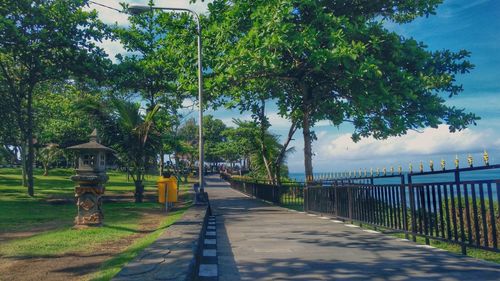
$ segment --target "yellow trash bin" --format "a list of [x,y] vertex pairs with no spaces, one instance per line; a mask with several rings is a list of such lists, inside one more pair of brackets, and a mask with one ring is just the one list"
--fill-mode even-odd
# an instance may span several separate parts
[[165,203],[167,187],[167,183],[168,178],[160,177],[159,177],[157,182],[158,192],[158,202],[163,204]]
[[167,178],[168,183],[167,184],[167,196],[168,194],[167,202],[170,203],[174,203],[178,201],[178,182],[176,177],[171,177]]
[[158,202],[164,204],[166,198],[168,203],[173,203],[178,201],[177,185],[177,181],[176,177],[169,177],[167,178],[163,177],[159,177],[158,182],[157,180],[158,194]]

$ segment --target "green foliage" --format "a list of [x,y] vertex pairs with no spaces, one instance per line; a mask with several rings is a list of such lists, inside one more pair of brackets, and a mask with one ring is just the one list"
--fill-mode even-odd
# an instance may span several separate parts
[[208,162],[221,162],[222,158],[219,152],[219,144],[225,141],[223,133],[227,128],[225,124],[221,120],[217,119],[210,115],[206,115],[203,120],[204,138],[205,160]]
[[[119,64],[114,66],[114,87],[121,95],[125,92],[140,93],[147,103],[148,112],[157,104],[161,104],[165,108],[174,111],[181,107],[183,99],[193,94],[196,89],[196,44],[194,26],[189,16],[185,14],[169,13],[152,9],[150,12],[129,16],[130,26],[125,27],[117,26],[112,27],[115,36],[131,54],[126,56],[118,55]],[[149,5],[154,7],[154,1],[150,0]],[[125,10],[128,5],[124,5]]]
[[144,112],[140,103],[114,98],[103,102],[95,101],[82,100],[77,106],[82,112],[86,114],[96,123],[100,124],[103,139],[103,143],[108,145],[117,152],[118,159],[122,165],[128,168],[136,186],[136,198],[137,202],[141,202],[144,188],[142,182],[148,163],[147,158],[155,158],[156,154],[156,150],[159,146],[159,135],[154,123],[154,119],[160,110],[160,105],[156,105],[150,111]]
[[49,168],[50,165],[63,155],[63,151],[55,144],[50,144],[45,147],[41,148],[38,153],[38,158],[42,163],[44,167],[44,176],[48,176]]
[[160,109],[158,104],[144,116],[141,112],[140,104],[130,102],[121,100],[114,100],[113,103],[115,110],[111,117],[116,123],[118,130],[118,136],[112,146],[118,153],[119,159],[131,169],[131,175],[136,185],[136,202],[142,202],[144,187],[142,184],[142,180],[146,167],[146,159],[147,155],[154,155],[154,150],[155,145],[151,142],[150,134],[154,127],[153,119]]
[[478,119],[475,115],[444,104],[443,93],[452,96],[462,91],[462,86],[456,83],[456,75],[469,72],[474,66],[467,60],[469,51],[429,51],[424,44],[389,31],[384,26],[384,21],[409,22],[417,17],[431,15],[442,1],[437,0],[415,1],[402,0],[398,1],[351,1],[347,4],[342,1],[284,0],[256,1],[240,0],[236,1],[216,0],[209,7],[210,13],[208,29],[210,44],[217,47],[208,51],[210,66],[214,73],[210,83],[212,91],[225,92],[230,98],[236,93],[231,103],[245,102],[247,108],[251,108],[255,102],[249,96],[255,96],[257,85],[264,85],[267,91],[257,90],[276,101],[281,115],[286,117],[304,130],[306,174],[312,176],[312,150],[310,145],[316,135],[310,129],[319,120],[328,120],[335,126],[347,121],[354,125],[353,139],[357,141],[362,137],[372,136],[378,139],[405,134],[409,130],[425,127],[436,127],[442,123],[448,124],[451,132],[463,129]]
[[35,94],[43,84],[58,81],[65,81],[70,78],[92,77],[99,80],[106,77],[106,69],[109,64],[102,49],[95,44],[107,35],[106,26],[99,21],[95,11],[84,11],[87,0],[57,0],[49,1],[7,0],[0,3],[0,81],[2,85],[0,91],[7,94],[10,105],[8,114],[18,131],[11,135],[20,137],[12,143],[22,146],[21,152],[23,164],[27,177],[28,193],[33,196],[34,129],[35,127],[33,99]]
[[88,135],[94,129],[90,119],[86,113],[79,108],[79,103],[98,102],[102,99],[102,94],[95,92],[89,92],[85,91],[78,86],[64,83],[56,83],[47,85],[38,91],[35,96],[34,103],[36,110],[35,114],[36,132],[37,138],[39,143],[43,144],[56,143],[62,148],[88,141]]

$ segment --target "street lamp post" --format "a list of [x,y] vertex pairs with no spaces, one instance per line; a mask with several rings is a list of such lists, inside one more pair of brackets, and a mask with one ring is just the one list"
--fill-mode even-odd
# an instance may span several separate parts
[[128,8],[129,13],[134,14],[139,14],[153,10],[165,10],[177,12],[186,12],[191,13],[194,17],[196,21],[197,25],[197,34],[198,56],[198,90],[199,112],[199,172],[198,170],[199,177],[199,181],[200,191],[203,195],[204,191],[204,156],[203,133],[203,93],[202,52],[202,32],[200,18],[198,14],[194,11],[190,9],[184,8],[158,7],[143,5],[131,4]]

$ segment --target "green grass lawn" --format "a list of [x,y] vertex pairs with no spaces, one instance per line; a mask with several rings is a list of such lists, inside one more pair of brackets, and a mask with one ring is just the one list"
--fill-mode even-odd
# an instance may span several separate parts
[[[0,170],[0,232],[13,231],[22,231],[26,230],[49,223],[60,225],[62,227],[72,224],[76,212],[76,208],[74,204],[61,204],[49,203],[46,199],[55,198],[64,198],[72,200],[74,197],[74,183],[68,178],[75,173],[72,169],[57,169],[51,170],[49,176],[42,176],[42,170],[38,169],[35,170],[35,196],[30,198],[27,194],[27,189],[21,185],[21,169],[8,169],[4,168]],[[127,181],[125,173],[109,172],[110,179],[106,185],[106,195],[128,194],[132,195],[134,190],[134,186],[132,181]],[[155,177],[149,176],[145,181],[146,191],[150,191],[155,190]],[[117,203],[109,203],[104,206],[106,215],[113,219],[114,205]],[[152,204],[145,206],[152,207]]]
[[[155,203],[144,203],[140,204],[130,203],[112,203],[104,205],[105,222],[103,227],[82,229],[75,229],[71,222],[54,230],[44,231],[31,237],[12,240],[4,244],[0,249],[0,255],[11,257],[24,257],[51,256],[64,254],[70,252],[90,252],[101,244],[111,241],[118,240],[126,236],[138,233],[140,220],[142,216],[141,210],[161,209],[159,205]],[[85,241],[85,248],[81,248],[83,238]]]
[[[49,176],[43,176],[43,171],[40,169],[35,169],[34,173],[35,177],[35,196],[32,198],[27,195],[26,188],[21,186],[21,169],[15,168],[0,168],[0,200],[34,200],[47,198],[52,196],[69,198],[73,196],[74,192],[74,183],[69,178],[76,173],[71,169],[54,169],[49,171]],[[108,174],[110,178],[106,185],[106,195],[118,194],[133,193],[134,185],[132,180],[127,180],[126,173],[111,171]],[[146,190],[153,190],[156,185],[156,176],[147,175],[144,183]]]
[[[35,197],[28,197],[26,188],[21,186],[21,169],[8,169],[2,168],[0,172],[0,235],[26,231],[33,234],[27,237],[9,239],[1,244],[0,251],[0,256],[20,258],[33,257],[47,257],[63,255],[67,253],[89,253],[107,243],[120,240],[140,232],[144,216],[151,212],[160,212],[162,206],[155,202],[147,202],[138,204],[131,202],[107,202],[103,204],[105,220],[103,226],[96,228],[78,229],[73,228],[73,220],[76,214],[76,205],[71,201],[74,197],[74,183],[68,178],[75,173],[72,169],[59,169],[51,170],[49,176],[44,177],[41,170],[35,170]],[[149,245],[161,234],[164,229],[179,219],[190,205],[188,201],[186,206],[170,213],[158,221],[159,226],[152,232],[135,239],[126,249],[111,259],[105,262],[94,276],[98,280],[108,280],[119,271],[124,264],[132,259],[143,249]],[[110,179],[106,185],[106,195],[128,195],[132,202],[134,187],[133,182],[127,180],[126,174],[117,172],[109,172]],[[146,191],[156,191],[156,176],[148,176],[145,183]],[[189,183],[180,185],[181,193],[191,188]],[[67,200],[53,201],[54,198]],[[85,239],[84,248],[81,240]]]

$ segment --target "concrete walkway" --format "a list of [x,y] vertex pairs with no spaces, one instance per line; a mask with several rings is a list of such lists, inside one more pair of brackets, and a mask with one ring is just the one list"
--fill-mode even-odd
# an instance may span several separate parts
[[500,280],[500,266],[453,254],[433,248],[429,248],[377,233],[368,232],[360,228],[348,225],[328,219],[292,211],[249,198],[231,188],[224,182],[212,176],[207,178],[207,187],[213,212],[217,218],[217,251],[219,266],[219,281],[254,280],[445,280]]

